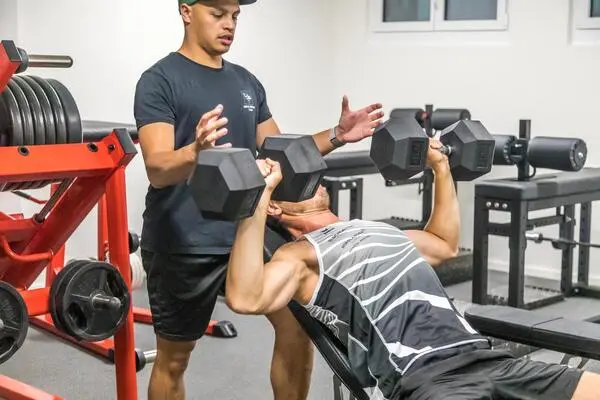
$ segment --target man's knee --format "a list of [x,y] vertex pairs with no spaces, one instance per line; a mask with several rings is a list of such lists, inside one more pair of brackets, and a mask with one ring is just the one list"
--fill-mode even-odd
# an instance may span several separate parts
[[271,314],[268,314],[267,317],[275,330],[276,338],[281,339],[286,339],[292,341],[310,341],[304,330],[299,323],[290,310],[286,307]]
[[157,336],[157,357],[155,363],[156,366],[162,369],[175,379],[183,375],[187,368],[191,354],[195,346],[196,342],[194,341],[181,341],[183,342],[170,341]]

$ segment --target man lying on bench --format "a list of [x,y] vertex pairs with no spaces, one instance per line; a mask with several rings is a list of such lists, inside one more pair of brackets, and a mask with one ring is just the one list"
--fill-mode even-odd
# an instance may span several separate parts
[[[354,220],[343,222],[329,211],[327,192],[321,187],[313,199],[295,204],[272,201],[270,196],[281,179],[280,165],[269,160],[257,162],[265,177],[267,187],[253,216],[240,221],[230,258],[226,286],[226,301],[234,311],[244,314],[268,314],[287,306],[292,299],[306,308],[313,317],[327,326],[348,348],[348,359],[357,378],[366,389],[371,388],[374,399],[575,399],[579,400],[597,398],[600,376],[565,366],[513,358],[509,352],[492,350],[489,341],[473,329],[454,307],[432,267],[457,254],[460,226],[459,207],[447,159],[439,151],[429,149],[427,162],[435,174],[435,197],[432,215],[424,231],[405,231],[381,222]],[[280,247],[266,265],[263,260],[264,231],[268,215],[276,218],[295,236],[295,240]]]

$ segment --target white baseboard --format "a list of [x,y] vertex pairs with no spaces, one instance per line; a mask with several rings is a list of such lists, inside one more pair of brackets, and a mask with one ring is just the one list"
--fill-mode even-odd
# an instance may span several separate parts
[[[556,281],[560,281],[560,267],[555,268],[542,265],[534,265],[528,264],[526,267],[526,276]],[[505,260],[492,259],[488,260],[488,269],[490,270],[508,273],[508,262]],[[600,276],[597,272],[590,274],[590,285],[600,287]],[[577,278],[575,273],[573,279],[574,283]]]

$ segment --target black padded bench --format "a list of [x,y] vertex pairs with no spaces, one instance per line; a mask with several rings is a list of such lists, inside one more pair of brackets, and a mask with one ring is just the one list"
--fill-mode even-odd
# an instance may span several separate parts
[[123,123],[89,120],[82,120],[83,138],[83,142],[95,142],[100,140],[111,133],[115,129],[126,129],[134,142],[138,140],[137,129],[135,125]]
[[[579,233],[579,242],[590,242],[591,214],[591,203],[600,199],[600,168],[585,168],[578,172],[564,172],[540,175],[523,182],[513,178],[481,181],[475,184],[473,262],[474,268],[473,273],[472,302],[479,304],[498,304],[527,309],[532,309],[562,300],[567,296],[581,295],[599,297],[600,289],[589,286],[589,247],[579,246],[578,269],[578,282],[574,285],[572,280],[574,248],[568,245],[562,252],[560,292],[528,302],[525,298],[525,252],[527,244],[526,231],[542,226],[559,225],[559,237],[573,241],[575,230],[575,205],[580,204]],[[509,238],[509,265],[508,298],[499,300],[488,293],[488,235],[504,236]],[[494,223],[489,220],[490,211],[510,212],[510,223]],[[530,219],[528,213],[531,211],[556,208],[556,215]]]
[[473,305],[463,314],[471,326],[482,334],[509,341],[542,348],[591,359],[600,360],[600,325],[592,322],[545,315],[541,312],[514,308],[506,306],[489,306]]

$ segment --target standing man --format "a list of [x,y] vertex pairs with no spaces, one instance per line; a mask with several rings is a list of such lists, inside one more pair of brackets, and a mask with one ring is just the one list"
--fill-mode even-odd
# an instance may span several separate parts
[[[199,152],[205,148],[233,146],[257,151],[267,136],[281,134],[269,110],[265,90],[259,80],[247,70],[223,59],[233,42],[241,5],[251,4],[257,0],[179,0],[179,8],[185,31],[183,42],[178,51],[168,54],[143,73],[136,87],[134,110],[141,148],[150,186],[146,199],[141,247],[157,344],[157,357],[153,365],[148,394],[150,400],[185,399],[183,378],[189,358],[197,340],[203,336],[211,317],[219,291],[225,283],[227,263],[237,227],[235,223],[204,219],[197,209],[186,184]],[[271,382],[275,399],[305,399],[308,393],[313,356],[311,343],[288,309],[284,309],[267,316],[275,330],[275,342],[271,368]],[[313,135],[318,147],[324,155],[345,143],[358,141],[371,135],[383,116],[380,104],[374,104],[357,111],[349,110],[348,99],[344,97],[338,126]]]

